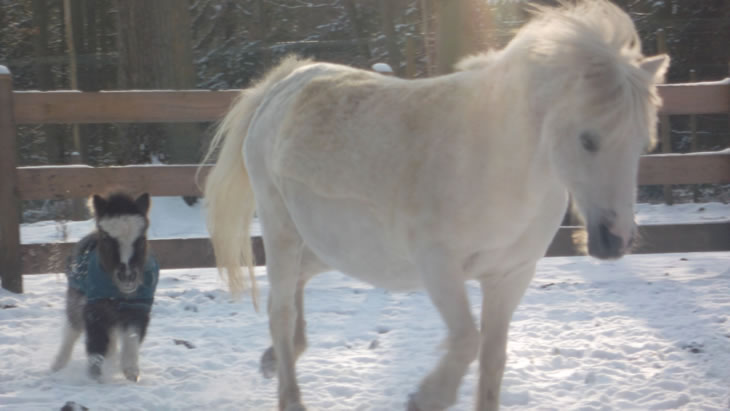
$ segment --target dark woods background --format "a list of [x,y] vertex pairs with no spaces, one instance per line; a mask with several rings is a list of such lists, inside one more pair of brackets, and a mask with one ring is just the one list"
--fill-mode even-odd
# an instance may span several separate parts
[[[399,76],[427,76],[447,72],[458,57],[492,47],[502,47],[527,18],[526,1],[472,0],[0,0],[0,62],[12,71],[15,90],[77,89],[87,91],[125,89],[217,89],[242,88],[280,57],[293,52],[314,58],[368,68],[375,62],[389,62]],[[101,125],[19,127],[20,165],[66,164],[73,161],[96,166],[155,162],[192,163],[199,161],[210,124]],[[730,52],[730,0],[615,0],[636,19],[647,55],[657,52],[657,30],[663,28],[673,60],[668,82],[690,81],[690,70],[695,70],[697,80],[715,80],[727,77]],[[728,115],[699,116],[697,150],[708,150],[728,147]],[[673,151],[686,151],[690,148],[687,117],[672,117]],[[71,155],[78,150],[81,157]]]

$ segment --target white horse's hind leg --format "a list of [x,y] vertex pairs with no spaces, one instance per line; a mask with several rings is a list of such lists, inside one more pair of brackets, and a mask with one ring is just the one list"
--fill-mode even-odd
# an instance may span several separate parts
[[439,311],[448,329],[447,351],[440,360],[437,366],[421,383],[417,392],[411,396],[408,406],[409,410],[431,411],[445,409],[456,402],[458,389],[469,365],[477,356],[479,344],[479,335],[473,319],[460,268],[455,264],[448,263],[448,259],[438,258],[438,252],[429,255],[422,265],[424,284],[433,303]]
[[500,388],[506,362],[506,353],[509,325],[513,314],[534,274],[535,266],[531,265],[513,272],[506,276],[498,283],[482,281],[482,291],[481,334],[479,364],[479,380],[476,410],[481,411],[495,411],[499,409],[499,400]]
[[[295,296],[295,301],[297,316],[296,320],[293,344],[294,350],[295,362],[301,354],[305,351],[307,346],[306,329],[306,322],[304,318],[303,301],[303,293],[307,277],[300,279]],[[273,345],[264,352],[261,359],[260,370],[265,378],[272,378],[276,372],[276,358]],[[271,303],[271,299],[269,299],[268,309],[270,313]]]

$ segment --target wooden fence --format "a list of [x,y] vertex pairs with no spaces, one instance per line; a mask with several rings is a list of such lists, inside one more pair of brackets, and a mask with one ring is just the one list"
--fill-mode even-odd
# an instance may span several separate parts
[[[0,272],[3,288],[22,293],[22,274],[60,272],[73,243],[20,244],[21,200],[60,199],[84,197],[103,190],[109,185],[120,185],[137,192],[144,191],[156,196],[200,195],[193,179],[197,165],[103,167],[69,166],[17,167],[16,126],[26,124],[185,122],[215,121],[221,117],[239,91],[126,91],[92,92],[59,91],[47,92],[23,91],[13,92],[10,73],[0,65]],[[730,150],[711,153],[654,155],[641,158],[639,184],[669,184],[730,183]],[[633,252],[640,253],[711,251],[730,251],[730,223],[701,223],[692,224],[651,225],[639,227],[643,241]],[[664,100],[663,114],[691,114],[730,113],[730,78],[724,81],[660,86],[660,92]],[[214,266],[213,254],[208,239],[157,239],[150,241],[162,268],[190,268]],[[570,235],[580,227],[562,227],[548,251],[549,256],[576,255]],[[263,246],[259,237],[253,239],[259,265],[264,262]]]

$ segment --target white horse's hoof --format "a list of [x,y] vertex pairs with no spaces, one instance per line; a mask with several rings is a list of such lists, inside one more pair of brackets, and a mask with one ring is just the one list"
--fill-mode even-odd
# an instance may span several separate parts
[[[264,353],[261,358],[260,363],[260,371],[264,378],[270,379],[274,377],[276,373],[276,359],[273,347],[269,347]],[[290,409],[287,406],[287,411]]]
[[409,395],[409,398],[407,404],[407,411],[421,411],[421,410],[416,403],[415,398],[415,393],[414,395],[413,393]]

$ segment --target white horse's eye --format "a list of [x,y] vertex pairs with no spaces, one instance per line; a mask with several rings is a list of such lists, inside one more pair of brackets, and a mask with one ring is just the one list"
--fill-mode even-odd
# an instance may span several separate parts
[[580,134],[580,140],[582,145],[585,150],[591,153],[596,153],[599,149],[599,139],[597,133],[586,131]]

